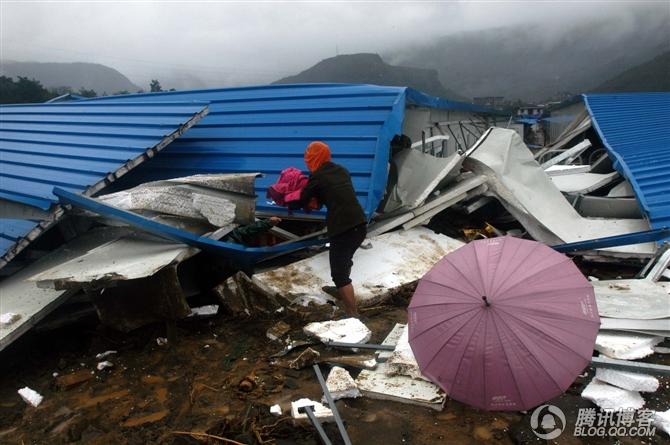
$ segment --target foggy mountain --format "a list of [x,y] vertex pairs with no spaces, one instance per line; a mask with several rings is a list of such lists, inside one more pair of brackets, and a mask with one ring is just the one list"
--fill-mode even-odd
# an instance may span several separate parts
[[463,33],[442,37],[423,44],[394,49],[383,55],[390,63],[423,67],[438,70],[440,80],[445,87],[469,98],[477,96],[503,96],[507,99],[522,99],[528,101],[543,101],[563,92],[576,93],[590,90],[625,70],[650,59],[670,48],[670,28],[661,18],[645,17],[631,17],[632,26],[625,27],[606,22],[572,27],[567,22],[565,28],[559,31],[545,32],[539,24],[518,29],[510,27]]
[[438,77],[438,72],[434,69],[415,68],[403,66],[395,66],[385,63],[378,54],[366,53],[342,55],[322,60],[310,68],[296,75],[283,78],[275,82],[275,84],[332,82],[341,83],[365,83],[396,86],[409,86],[429,94],[455,100],[465,100],[462,96],[451,90],[444,87]]
[[76,63],[52,63],[22,62],[3,60],[0,64],[0,74],[10,77],[20,76],[38,80],[47,88],[70,87],[75,92],[82,88],[95,90],[99,96],[105,92],[110,94],[122,91],[135,92],[141,88],[131,82],[128,78],[115,69],[99,64],[74,62]]
[[647,92],[670,91],[670,50],[647,62],[633,67],[593,89],[596,92]]

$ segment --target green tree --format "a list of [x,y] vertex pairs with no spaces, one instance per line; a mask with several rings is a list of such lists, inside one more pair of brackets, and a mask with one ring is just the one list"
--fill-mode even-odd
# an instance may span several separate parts
[[78,92],[77,94],[78,94],[84,97],[97,97],[97,93],[92,89],[87,89],[83,87],[81,87]]
[[153,79],[150,83],[150,91],[153,92],[159,92],[163,91],[160,83],[157,79]]
[[0,103],[39,103],[44,102],[52,98],[58,95],[49,91],[37,80],[19,76],[15,82],[11,77],[4,76],[0,76]]

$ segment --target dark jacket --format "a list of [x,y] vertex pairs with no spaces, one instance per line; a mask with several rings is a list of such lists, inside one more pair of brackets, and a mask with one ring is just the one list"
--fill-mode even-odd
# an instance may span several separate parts
[[312,197],[316,198],[320,205],[325,205],[327,209],[327,215],[326,219],[328,236],[331,237],[342,233],[354,227],[367,222],[364,212],[356,196],[349,172],[343,167],[332,162],[326,162],[311,175],[307,185],[303,188],[300,201],[306,204]]
[[236,228],[225,237],[225,241],[232,242],[246,246],[252,244],[257,236],[267,232],[272,228],[272,224],[267,220],[259,220],[254,223]]

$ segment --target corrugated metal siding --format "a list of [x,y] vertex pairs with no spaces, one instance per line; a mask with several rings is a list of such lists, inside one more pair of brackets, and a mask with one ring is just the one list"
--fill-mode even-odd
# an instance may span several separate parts
[[595,127],[607,149],[616,160],[615,166],[631,183],[639,201],[653,228],[670,227],[670,93],[622,93],[618,94],[587,94],[583,96]]
[[[136,103],[97,103],[80,101],[69,103],[10,105],[0,106],[0,198],[22,204],[47,210],[58,200],[52,192],[55,185],[74,192],[95,193],[138,164],[147,156],[151,156],[206,114],[206,103],[166,103],[158,104]],[[0,254],[5,255],[12,246],[36,228],[39,221],[2,219],[0,231]]]
[[325,141],[332,149],[334,161],[343,165],[350,171],[358,198],[367,216],[371,217],[381,200],[386,186],[389,143],[393,136],[401,132],[406,102],[416,103],[425,102],[433,106],[466,108],[470,111],[484,112],[485,108],[437,99],[403,87],[341,84],[300,84],[138,94],[90,99],[85,102],[101,102],[193,100],[207,100],[210,104],[210,114],[185,136],[176,141],[154,160],[139,168],[129,179],[136,179],[136,182],[205,173],[234,172],[260,172],[265,175],[256,182],[257,211],[284,214],[285,209],[270,205],[265,197],[267,188],[275,182],[283,169],[292,166],[305,170],[303,152],[308,143],[316,139]]

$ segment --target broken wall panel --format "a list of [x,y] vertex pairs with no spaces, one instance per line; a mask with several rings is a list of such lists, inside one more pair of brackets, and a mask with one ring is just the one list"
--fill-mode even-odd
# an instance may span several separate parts
[[22,250],[61,219],[63,212],[53,192],[55,185],[90,196],[97,193],[147,160],[153,157],[194,125],[208,113],[207,102],[172,102],[160,104],[129,103],[124,105],[107,103],[79,102],[71,103],[0,105],[0,148],[3,152],[0,167],[3,176],[0,185],[0,198],[50,212],[48,216],[35,220],[20,220],[2,219],[0,226],[1,250],[0,267],[4,266]]
[[[552,182],[551,178],[544,172],[531,153],[517,134],[509,130],[494,128],[489,134],[465,160],[464,167],[478,174],[487,175],[490,193],[499,199],[503,205],[526,229],[536,239],[551,245],[574,242],[649,230],[649,224],[646,220],[626,219],[596,219],[582,218]],[[649,256],[656,250],[653,242],[635,245],[611,248],[598,251],[605,255],[632,257]]]
[[[351,276],[354,285],[359,306],[371,306],[388,298],[392,291],[417,280],[445,255],[463,245],[460,241],[433,232],[423,227],[418,227],[410,230],[387,233],[370,239],[372,247],[368,249],[358,249],[353,259],[354,265]],[[270,299],[290,303],[302,297],[320,296],[323,300],[332,299],[321,287],[332,285],[329,262],[328,252],[322,252],[310,258],[276,269],[254,275],[250,280],[255,292],[263,293]],[[239,301],[251,298],[258,298],[257,293],[252,294],[238,284],[235,279],[230,279],[221,286]]]

